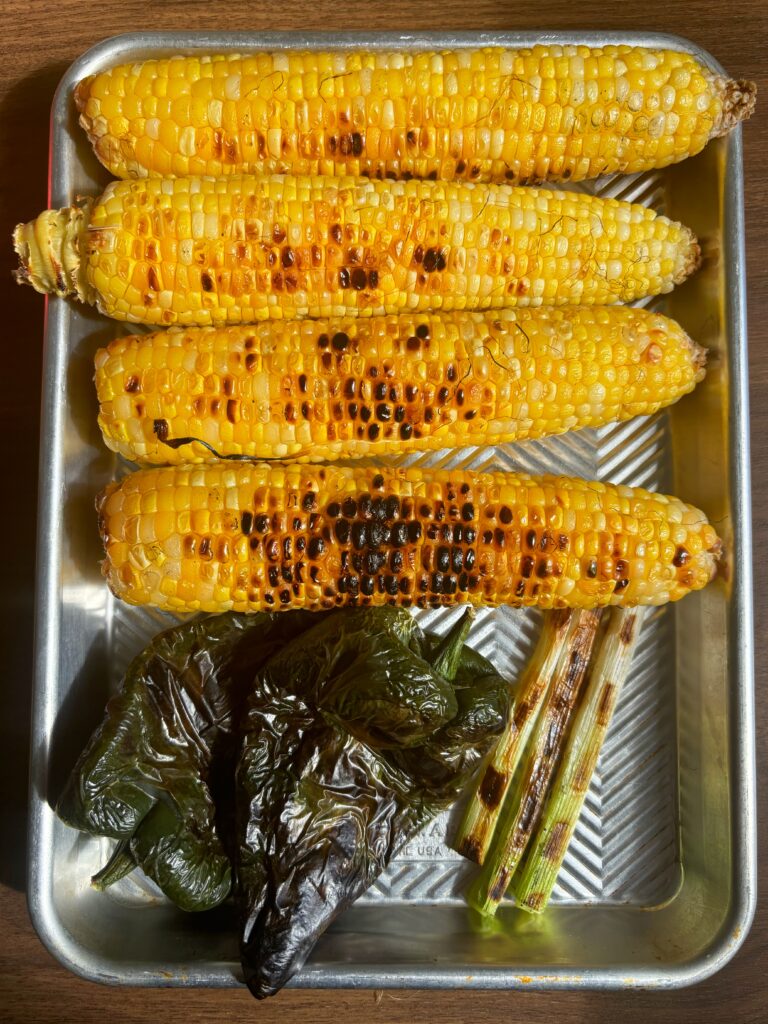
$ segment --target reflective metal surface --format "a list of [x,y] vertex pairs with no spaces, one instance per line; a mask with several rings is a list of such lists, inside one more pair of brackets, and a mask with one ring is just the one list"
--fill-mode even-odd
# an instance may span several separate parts
[[[410,843],[383,877],[321,940],[295,986],[664,987],[688,984],[714,972],[734,954],[749,927],[756,902],[751,559],[741,135],[739,129],[692,160],[664,172],[606,179],[571,187],[645,203],[691,225],[704,244],[705,266],[694,278],[655,306],[675,316],[710,353],[708,377],[695,393],[659,416],[539,442],[409,456],[400,463],[563,472],[668,490],[703,508],[727,543],[724,575],[706,590],[649,617],[550,910],[533,918],[504,905],[492,935],[479,928],[460,898],[470,867],[443,845],[447,819],[436,822]],[[127,329],[92,312],[53,298],[47,306],[41,460],[29,898],[33,921],[47,947],[75,972],[95,980],[132,985],[232,985],[238,982],[236,922],[232,906],[198,917],[175,910],[145,880],[129,878],[102,895],[89,888],[89,877],[106,858],[108,843],[77,835],[57,821],[51,809],[65,777],[130,659],[170,617],[116,603],[102,581],[93,496],[112,476],[130,470],[103,447],[97,427],[91,360],[97,346]],[[170,51],[306,48],[439,48],[484,45],[526,46],[536,42],[632,43],[689,50],[720,70],[711,58],[683,39],[658,35],[530,33],[287,35],[137,33],[108,40],[88,52],[66,72],[53,103],[49,205],[67,205],[77,193],[98,193],[107,180],[76,123],[71,91],[79,79],[109,65]],[[536,635],[537,614],[505,609],[480,613],[470,641],[511,675],[522,665]],[[455,611],[421,613],[432,629],[444,630]]]

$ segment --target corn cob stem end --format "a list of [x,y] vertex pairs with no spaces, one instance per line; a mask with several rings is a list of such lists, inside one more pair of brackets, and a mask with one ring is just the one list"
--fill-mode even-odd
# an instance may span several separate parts
[[702,263],[702,253],[701,246],[695,234],[687,227],[683,226],[684,233],[687,235],[688,246],[682,252],[682,259],[678,262],[678,267],[673,277],[673,283],[676,285],[682,284],[689,276],[699,269]]
[[85,110],[95,76],[91,75],[79,81],[75,88],[74,93],[75,104],[79,113],[82,114]]
[[686,334],[685,333],[683,344],[688,352],[694,376],[694,382],[697,384],[701,382],[706,375],[707,362],[708,358],[708,349],[703,346]]
[[704,379],[706,372],[708,350],[691,339],[692,360],[695,372],[695,379],[697,383]]
[[729,79],[724,82],[722,89],[722,109],[719,121],[715,125],[713,132],[713,137],[718,137],[726,135],[739,123],[750,118],[755,109],[757,93],[757,83],[747,80],[733,80]]
[[85,206],[43,211],[35,220],[17,225],[13,235],[14,247],[19,259],[19,267],[14,274],[18,283],[28,283],[37,291],[43,294],[54,294],[62,297],[71,296],[86,300],[86,288],[80,272],[81,266],[80,243],[89,208]]

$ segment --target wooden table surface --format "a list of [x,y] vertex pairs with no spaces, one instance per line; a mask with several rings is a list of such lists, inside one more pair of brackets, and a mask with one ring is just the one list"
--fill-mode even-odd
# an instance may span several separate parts
[[[723,971],[695,988],[664,993],[371,992],[288,992],[257,1006],[243,990],[116,990],[81,981],[61,967],[43,948],[29,923],[25,900],[26,815],[32,627],[42,301],[30,290],[16,288],[7,269],[0,277],[0,306],[4,311],[3,368],[0,372],[0,427],[7,478],[1,506],[0,647],[3,680],[0,686],[0,807],[0,1020],[5,1022],[172,1021],[223,1021],[247,1014],[264,1021],[288,1020],[310,1023],[354,1021],[527,1022],[646,1021],[747,1024],[768,1021],[768,915],[763,906],[741,951]],[[613,5],[557,0],[544,4],[496,3],[491,0],[442,0],[438,4],[336,0],[218,4],[210,0],[122,0],[114,4],[85,0],[0,0],[0,238],[9,240],[14,223],[43,209],[46,193],[49,108],[58,79],[77,55],[102,38],[139,28],[251,30],[268,29],[608,29],[657,30],[685,35],[713,53],[735,76],[755,79],[762,91],[757,115],[745,129],[747,254],[748,258],[757,634],[756,641],[760,822],[766,823],[766,731],[768,708],[764,695],[767,644],[764,564],[768,558],[768,297],[765,286],[768,263],[768,175],[768,5],[765,0],[716,4],[708,0],[636,0]],[[762,843],[761,864],[765,869],[768,844]],[[6,246],[4,260],[9,269],[14,258]]]

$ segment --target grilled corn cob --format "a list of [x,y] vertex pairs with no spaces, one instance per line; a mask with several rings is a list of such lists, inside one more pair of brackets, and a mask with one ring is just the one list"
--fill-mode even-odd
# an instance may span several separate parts
[[99,422],[107,446],[130,459],[158,463],[209,461],[216,455],[317,460],[527,439],[648,414],[686,394],[704,374],[704,354],[673,321],[645,310],[620,307],[591,307],[295,321],[248,327],[176,329],[120,338],[96,353],[96,385],[100,407]]
[[710,581],[720,541],[702,513],[676,499],[626,487],[564,478],[369,467],[219,464],[141,470],[108,487],[98,500],[99,526],[107,556],[102,569],[113,592],[124,600],[180,612],[301,608],[394,604],[429,607],[461,603],[549,607],[654,604],[678,599]]
[[580,180],[618,171],[630,173],[671,164],[700,151],[710,138],[723,134],[753,111],[756,86],[715,75],[688,53],[626,46],[538,46],[525,50],[476,49],[447,52],[287,52],[244,55],[181,56],[120,66],[82,81],[74,93],[82,123],[100,160],[117,177],[250,173],[341,174],[521,182]]
[[101,198],[79,207],[42,213],[36,221],[16,228],[15,241],[21,268],[17,277],[41,291],[76,296],[118,319],[162,325],[200,325],[253,322],[268,318],[394,313],[404,310],[479,308],[547,304],[600,304],[629,301],[669,290],[696,266],[700,251],[690,230],[641,206],[579,194],[503,186],[282,177],[233,177],[225,178],[150,179],[110,184]]

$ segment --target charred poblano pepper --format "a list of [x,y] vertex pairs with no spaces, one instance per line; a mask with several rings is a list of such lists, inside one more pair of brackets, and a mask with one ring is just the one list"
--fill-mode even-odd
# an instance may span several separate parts
[[277,991],[302,965],[323,930],[373,882],[401,846],[457,795],[506,722],[509,688],[487,661],[463,644],[471,622],[468,612],[443,639],[425,636],[406,610],[388,608],[346,609],[326,615],[303,613],[215,616],[178,626],[159,635],[130,666],[120,692],[108,705],[106,717],[78,761],[56,810],[73,827],[119,840],[113,857],[93,881],[104,888],[138,866],[182,909],[199,910],[216,906],[230,893],[234,867],[243,922],[242,963],[249,986],[259,998]]
[[243,913],[242,963],[247,983],[257,998],[275,993],[299,969],[326,926],[370,886],[400,847],[440,809],[453,801],[506,722],[509,688],[488,663],[463,644],[471,619],[461,619],[443,642],[431,642],[403,610],[383,609],[338,612],[304,634],[263,666],[250,696],[237,780],[239,835],[237,867],[239,899]]
[[159,634],[130,665],[119,693],[108,704],[106,715],[75,766],[56,808],[60,818],[77,829],[119,840],[112,859],[92,881],[102,889],[139,866],[175,904],[186,910],[207,910],[225,899],[231,888],[231,863],[223,840],[232,833],[232,779],[239,743],[239,712],[260,666],[277,650],[318,619],[309,613],[274,615],[265,613],[250,616],[227,614],[186,623]]

